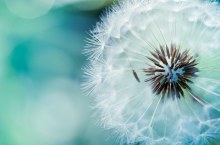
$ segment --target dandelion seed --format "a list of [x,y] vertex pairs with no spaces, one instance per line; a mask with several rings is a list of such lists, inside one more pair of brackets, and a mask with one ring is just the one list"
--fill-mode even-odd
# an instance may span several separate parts
[[118,6],[114,6],[96,27],[89,40],[89,45],[85,52],[88,56],[90,63],[85,69],[85,82],[83,85],[83,89],[94,97],[97,110],[101,117],[101,122],[106,128],[115,130],[115,133],[119,138],[121,144],[166,145],[180,145],[193,144],[197,145],[218,144],[220,139],[220,49],[220,18],[219,7],[217,3],[212,1],[194,0],[132,0],[128,1],[124,0]]

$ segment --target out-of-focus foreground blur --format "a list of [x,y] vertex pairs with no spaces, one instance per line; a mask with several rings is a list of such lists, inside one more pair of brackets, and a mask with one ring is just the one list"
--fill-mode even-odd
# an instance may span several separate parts
[[85,40],[88,35],[89,30],[93,28],[98,20],[101,11],[111,4],[112,0],[2,0],[0,3],[0,145],[111,145],[115,144],[110,133],[101,129],[97,122],[97,118],[91,116],[93,112],[89,97],[82,94],[80,87],[82,72],[81,68],[85,63],[86,58],[81,53],[85,45]]

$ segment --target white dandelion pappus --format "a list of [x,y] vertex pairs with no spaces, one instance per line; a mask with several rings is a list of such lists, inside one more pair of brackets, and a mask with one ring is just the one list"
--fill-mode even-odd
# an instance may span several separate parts
[[85,73],[85,82],[82,87],[91,95],[95,97],[96,107],[101,116],[101,121],[107,129],[114,129],[122,144],[164,145],[183,145],[190,144],[195,145],[218,144],[220,139],[220,40],[220,18],[219,7],[216,2],[197,0],[131,0],[129,1],[122,1],[118,6],[114,6],[96,27],[88,41],[89,45],[85,52],[89,56],[90,64],[84,69]]

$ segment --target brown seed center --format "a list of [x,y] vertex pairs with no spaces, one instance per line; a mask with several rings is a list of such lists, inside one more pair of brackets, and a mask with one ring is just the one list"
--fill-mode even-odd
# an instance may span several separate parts
[[177,45],[171,44],[170,49],[168,46],[162,47],[164,46],[160,46],[160,49],[157,49],[153,52],[151,52],[152,57],[147,57],[153,65],[149,68],[144,69],[144,71],[149,78],[146,79],[145,82],[150,82],[152,86],[152,91],[157,95],[161,94],[163,98],[167,96],[168,97],[179,98],[184,96],[184,90],[191,90],[190,86],[187,84],[192,83],[194,83],[190,80],[198,75],[195,74],[199,71],[196,67],[197,63],[196,64],[196,59],[192,56],[190,55],[188,50],[181,52],[180,49],[175,46]]

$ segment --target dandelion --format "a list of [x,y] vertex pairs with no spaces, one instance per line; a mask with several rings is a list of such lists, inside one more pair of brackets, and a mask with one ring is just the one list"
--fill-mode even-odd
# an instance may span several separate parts
[[88,41],[88,48],[84,51],[89,57],[89,62],[88,66],[84,68],[85,74],[85,81],[83,87],[89,95],[94,96],[96,107],[100,114],[101,118],[101,122],[105,128],[112,129],[122,144],[165,145],[184,145],[189,144],[196,145],[219,144],[220,138],[220,43],[220,21],[219,6],[216,2],[197,0],[131,0],[129,1],[123,1],[118,5],[110,9],[107,14],[91,33],[91,37]]

